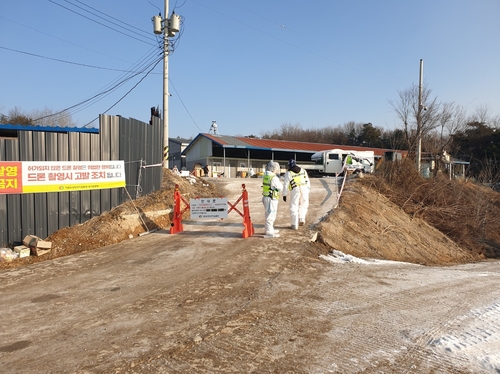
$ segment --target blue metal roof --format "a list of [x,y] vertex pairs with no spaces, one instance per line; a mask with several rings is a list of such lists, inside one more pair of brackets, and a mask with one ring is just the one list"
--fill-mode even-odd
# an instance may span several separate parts
[[20,125],[4,124],[0,124],[0,130],[21,131],[32,131],[55,132],[62,132],[66,133],[71,132],[96,133],[100,133],[98,128],[89,128],[67,127],[40,126],[38,125]]

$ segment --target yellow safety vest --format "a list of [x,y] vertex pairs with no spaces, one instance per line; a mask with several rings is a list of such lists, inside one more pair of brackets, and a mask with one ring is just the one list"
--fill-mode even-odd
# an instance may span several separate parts
[[272,179],[275,176],[272,174],[268,174],[266,173],[263,178],[263,196],[267,197],[271,197],[273,199],[278,199],[279,197],[279,191],[271,187],[271,183]]
[[289,184],[288,189],[291,190],[296,187],[302,185],[306,185],[306,173],[304,169],[300,169],[302,170],[298,173],[294,173],[293,171],[289,171],[291,176],[291,179]]

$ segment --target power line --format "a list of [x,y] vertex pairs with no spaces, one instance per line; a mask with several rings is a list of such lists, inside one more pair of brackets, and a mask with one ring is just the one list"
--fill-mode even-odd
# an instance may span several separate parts
[[102,67],[74,62],[64,60],[45,56],[40,55],[28,52],[18,50],[1,46],[0,45],[0,49],[2,49],[12,51],[17,53],[24,54],[40,58],[59,62],[69,64],[80,66],[97,69],[113,71],[126,72],[131,72],[126,70],[117,69]]
[[170,78],[169,77],[169,82],[170,82],[180,101],[186,111],[193,122],[200,132],[202,132],[202,131],[194,119],[184,103],[180,95],[174,85]]
[[114,55],[112,56],[92,49],[72,42],[47,33],[38,29],[36,29],[28,25],[23,24],[4,17],[0,15],[0,18],[10,22],[19,26],[20,26],[25,29],[34,31],[47,36],[54,39],[64,42],[95,53],[111,58],[121,61],[126,62],[128,62],[118,58]]
[[[76,104],[70,106],[56,113],[38,118],[33,121],[37,121],[52,117],[68,117],[72,114],[79,112],[103,99],[117,90],[136,76],[141,74],[145,74],[131,89],[110,107],[105,111],[108,111],[115,106],[136,88],[154,69],[163,57],[163,51],[160,44],[157,40],[152,49],[143,56],[128,70],[115,69],[80,63],[45,56],[6,47],[0,46],[0,48],[14,52],[45,59],[89,68],[121,72],[123,74],[108,84],[102,89],[86,99]],[[83,12],[90,14],[90,17],[78,12],[52,0],[50,2],[89,20],[97,23],[119,33],[137,40],[144,42],[129,33],[136,35],[142,38],[146,37],[129,28],[121,26],[127,23],[118,24],[108,19],[109,16],[103,12],[91,6],[84,4],[78,0],[74,0],[92,10],[91,11],[69,1],[63,0],[67,3]],[[108,26],[91,17],[97,18],[118,26],[127,32],[124,32]],[[128,26],[145,33],[147,35],[147,39],[151,39],[150,34],[133,26],[129,25]],[[106,17],[99,16],[100,13]],[[161,53],[158,52],[160,47]],[[90,124],[93,120],[86,125]]]
[[[52,0],[48,1],[52,3],[80,16],[107,28],[124,35],[141,42],[149,44],[149,41],[145,41],[133,36],[109,26],[75,11]],[[74,6],[90,13],[99,18],[104,19],[104,18],[94,14],[76,5],[72,4]],[[124,29],[126,30],[133,33],[137,34],[138,33],[132,31],[125,28]],[[69,3],[69,1],[65,0],[65,1]],[[121,27],[121,24],[117,26]],[[114,22],[110,22],[113,23],[114,25]]]
[[[110,107],[103,112],[104,115],[106,113],[115,106],[122,100],[140,84],[149,74],[157,65],[157,64],[163,60],[163,58],[159,58],[156,62],[148,72],[124,95]],[[83,127],[87,126],[100,117],[96,117],[85,125]]]
[[[113,24],[120,26],[122,25],[126,25],[131,28],[135,29],[146,35],[149,39],[151,37],[151,33],[143,30],[128,23],[121,21],[120,20],[120,24],[117,24],[113,22]],[[111,19],[115,19],[113,18],[107,14],[95,8],[90,6],[91,5],[86,4],[79,0],[73,0],[75,1],[105,16]],[[67,2],[69,1],[65,0],[63,0]]]
[[146,0],[149,4],[158,9],[160,16],[161,14],[161,9],[156,5],[151,2],[152,1]]
[[99,101],[110,94],[115,90],[137,75],[143,73],[149,66],[155,62],[158,57],[157,51],[153,50],[146,54],[140,59],[131,67],[131,71],[138,72],[136,73],[125,73],[121,75],[112,81],[102,88],[100,92],[98,91],[94,97],[94,99],[77,111],[80,111]]
[[[0,46],[1,49],[8,50],[37,57],[80,66],[106,70],[122,72],[123,74],[108,84],[98,92],[86,99],[61,111],[35,119],[34,121],[37,121],[53,117],[62,116],[68,117],[85,109],[103,99],[117,89],[134,77],[145,72],[144,71],[152,65],[157,66],[158,52],[157,47],[155,47],[138,61],[128,70],[123,70],[99,67],[95,66],[71,62],[67,61],[38,55],[27,52],[15,50],[7,47]],[[150,58],[154,58],[153,62]],[[151,74],[151,71],[146,74]]]
[[111,94],[129,81],[136,76],[142,74],[150,66],[155,62],[147,62],[147,65],[139,72],[132,75],[123,77],[123,79],[118,78],[113,81],[107,85],[99,92],[92,96],[88,99],[75,106],[75,110],[69,110],[67,114],[73,114],[81,111],[95,104]]
[[[141,71],[137,72],[125,77],[121,80],[117,82],[113,81],[112,83],[107,85],[103,90],[84,100],[79,103],[73,105],[53,114],[35,119],[34,121],[45,119],[51,117],[62,115],[70,115],[78,112],[92,105],[101,100],[112,92],[119,88],[128,81],[139,74],[143,74],[145,70],[152,66],[155,67],[162,58],[157,58],[153,61],[146,62],[146,64]],[[120,99],[115,105],[132,91],[131,89],[127,94]],[[150,74],[153,69],[147,72],[146,76]],[[140,83],[145,77],[138,82]],[[137,83],[133,88],[137,87]]]

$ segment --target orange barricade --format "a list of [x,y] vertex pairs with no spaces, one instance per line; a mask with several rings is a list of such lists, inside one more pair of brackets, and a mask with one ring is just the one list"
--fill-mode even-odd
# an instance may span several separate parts
[[[251,220],[250,213],[248,195],[245,184],[242,184],[242,194],[237,201],[233,204],[228,201],[229,208],[228,214],[234,210],[243,217],[243,226],[242,237],[246,238],[254,235],[254,228]],[[172,221],[171,223],[170,234],[175,234],[183,231],[182,216],[186,211],[190,209],[190,205],[181,195],[177,185],[176,184],[174,194],[174,209]],[[243,204],[243,213],[236,207],[241,200]],[[184,202],[185,206],[183,210],[181,210],[181,201]]]
[[[174,211],[170,230],[170,234],[174,234],[183,231],[182,218],[183,213],[189,209],[190,207],[189,203],[184,199],[180,193],[178,187],[179,187],[176,183],[174,193]],[[181,211],[181,201],[185,203],[186,207]]]
[[[254,229],[253,225],[251,221],[249,205],[248,196],[248,192],[246,188],[245,184],[242,184],[242,190],[243,188],[242,194],[235,204],[227,203],[231,207],[228,211],[228,215],[232,210],[234,210],[243,217],[243,224],[244,228],[242,232],[242,238],[246,238],[254,235]],[[243,214],[235,206],[243,199]]]

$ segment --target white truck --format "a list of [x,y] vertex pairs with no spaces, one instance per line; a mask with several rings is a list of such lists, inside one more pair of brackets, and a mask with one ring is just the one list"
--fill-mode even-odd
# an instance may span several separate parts
[[314,153],[311,158],[315,165],[301,165],[308,173],[308,175],[312,177],[331,176],[337,176],[344,172],[344,167],[348,172],[359,173],[357,172],[372,173],[374,170],[374,151],[357,151],[337,149],[323,151]]

